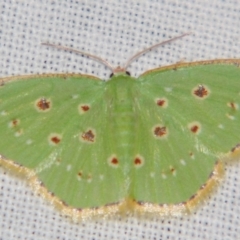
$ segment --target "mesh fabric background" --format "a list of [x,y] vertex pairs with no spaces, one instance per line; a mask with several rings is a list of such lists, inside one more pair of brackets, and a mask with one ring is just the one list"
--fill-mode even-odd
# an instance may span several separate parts
[[[147,70],[184,60],[188,61],[205,60],[221,58],[240,58],[240,0],[218,1],[184,1],[156,1],[131,0],[113,1],[102,0],[94,1],[77,1],[63,0],[59,1],[37,0],[22,1],[0,0],[0,77],[30,74],[59,72],[64,73],[71,72],[95,75],[107,80],[111,71],[100,64],[82,56],[41,46],[40,43],[46,41],[68,46],[98,55],[107,60],[114,66],[122,64],[132,55],[143,48],[186,32],[192,31],[192,35],[162,47],[142,57],[131,65],[129,70],[134,77]],[[33,194],[26,181],[20,179],[0,168],[0,240],[29,239],[72,239],[100,239],[185,239],[212,239],[231,240],[240,239],[240,163],[227,167],[225,181],[210,198],[196,213],[185,217],[164,219],[157,217],[147,220],[132,217],[92,220],[82,223],[72,223],[43,199]]]

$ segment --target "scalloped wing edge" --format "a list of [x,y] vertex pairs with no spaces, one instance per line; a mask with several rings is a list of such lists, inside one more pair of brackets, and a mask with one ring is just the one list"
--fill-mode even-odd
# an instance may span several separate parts
[[206,183],[202,185],[198,191],[194,195],[184,202],[176,204],[157,204],[141,202],[131,199],[126,199],[120,202],[107,204],[101,207],[81,209],[74,208],[68,205],[52,193],[48,191],[42,182],[38,178],[34,171],[12,161],[7,159],[0,155],[0,166],[15,173],[19,176],[23,176],[25,177],[36,194],[40,194],[45,199],[56,207],[62,214],[71,218],[74,222],[78,222],[96,217],[107,217],[117,213],[121,214],[133,213],[139,215],[150,215],[163,217],[170,216],[182,216],[194,212],[200,204],[204,202],[216,188],[217,185],[222,182],[224,174],[224,163],[233,159],[235,160],[240,158],[240,146],[238,145],[230,151],[232,152],[227,153],[222,160],[216,161],[215,166]]

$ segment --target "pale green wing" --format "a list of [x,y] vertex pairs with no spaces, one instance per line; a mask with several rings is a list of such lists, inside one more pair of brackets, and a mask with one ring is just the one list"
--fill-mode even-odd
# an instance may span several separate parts
[[[239,156],[239,130],[240,78],[239,61],[215,61],[190,64],[181,64],[147,73],[138,79],[134,79],[125,75],[115,76],[107,83],[84,76],[42,76],[1,82],[0,93],[0,163],[27,175],[36,189],[43,193],[46,197],[74,218],[119,211],[121,203],[131,203],[131,199],[138,204],[131,205],[137,210],[151,212],[159,212],[175,214],[176,210],[186,209],[190,202],[196,203],[220,178],[223,160]],[[174,210],[173,206],[181,206]]]
[[[51,75],[49,76],[37,76],[11,81],[2,81],[0,89],[0,151],[2,164],[9,166],[26,173],[30,179],[36,174],[40,182],[36,181],[32,184],[38,186],[46,188],[47,198],[51,195],[59,200],[59,204],[81,209],[86,208],[97,208],[104,205],[117,203],[125,197],[124,179],[121,168],[115,167],[114,157],[108,154],[117,150],[114,143],[108,111],[104,97],[105,82],[85,76],[77,76]],[[7,160],[12,160],[11,164],[6,164]],[[25,168],[29,169],[28,173]]]
[[146,73],[138,79],[139,84],[134,101],[135,111],[138,116],[138,120],[135,124],[135,154],[142,157],[143,163],[139,168],[135,168],[132,173],[131,197],[141,205],[148,206],[143,203],[151,203],[159,205],[166,204],[185,204],[189,199],[193,200],[204,187],[211,187],[211,179],[218,180],[221,169],[218,161],[231,156],[230,152],[238,148],[233,149],[240,141],[240,75],[239,60],[219,63],[217,61],[178,65]]

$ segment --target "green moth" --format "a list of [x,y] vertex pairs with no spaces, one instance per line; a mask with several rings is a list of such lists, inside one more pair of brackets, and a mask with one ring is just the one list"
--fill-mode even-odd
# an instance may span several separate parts
[[240,60],[229,59],[177,64],[153,70],[145,73],[136,79],[125,73],[125,68],[116,70],[108,82],[90,76],[75,74],[58,74],[8,78],[2,79],[0,84],[0,165],[26,176],[33,188],[65,213],[75,219],[80,219],[96,215],[111,214],[131,210],[140,213],[156,213],[160,215],[179,215],[192,210],[209,193],[222,177],[225,162],[240,157],[240,109]]

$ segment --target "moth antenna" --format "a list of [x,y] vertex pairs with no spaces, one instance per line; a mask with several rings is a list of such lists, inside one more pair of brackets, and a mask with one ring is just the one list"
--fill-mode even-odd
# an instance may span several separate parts
[[170,39],[156,44],[149,47],[139,52],[134,55],[128,60],[123,68],[123,69],[127,69],[132,62],[137,58],[138,58],[142,55],[158,47],[174,41],[176,40],[184,37],[191,34],[192,33],[185,33],[181,35]]
[[56,48],[62,50],[70,51],[75,53],[84,55],[101,63],[106,66],[113,72],[114,72],[114,68],[105,60],[100,57],[93,55],[89,53],[84,52],[73,48],[69,47],[62,46],[50,43],[40,43],[43,45]]

